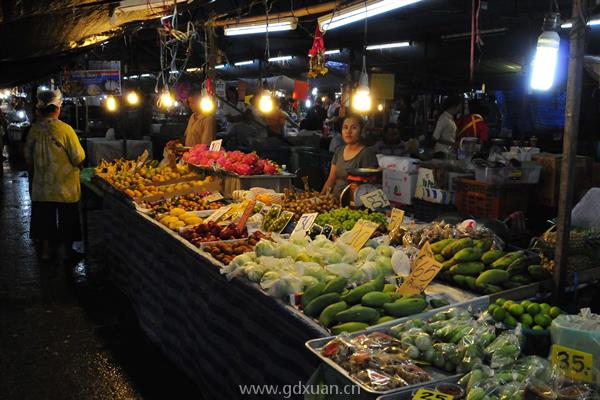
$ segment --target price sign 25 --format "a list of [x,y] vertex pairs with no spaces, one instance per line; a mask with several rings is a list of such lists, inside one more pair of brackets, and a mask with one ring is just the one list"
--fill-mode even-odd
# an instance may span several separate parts
[[419,389],[412,398],[412,400],[453,400],[454,398],[453,396],[439,392],[428,389]]

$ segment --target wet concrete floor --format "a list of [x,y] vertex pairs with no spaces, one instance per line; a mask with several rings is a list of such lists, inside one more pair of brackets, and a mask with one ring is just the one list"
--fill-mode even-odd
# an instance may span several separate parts
[[87,259],[76,264],[59,265],[55,262],[39,262],[32,242],[29,237],[29,221],[31,209],[26,172],[4,161],[0,197],[0,399],[79,399],[202,399],[201,391],[180,371],[174,366],[144,337],[126,300],[110,283],[101,257],[103,245],[97,234],[98,211],[89,213],[90,245]]

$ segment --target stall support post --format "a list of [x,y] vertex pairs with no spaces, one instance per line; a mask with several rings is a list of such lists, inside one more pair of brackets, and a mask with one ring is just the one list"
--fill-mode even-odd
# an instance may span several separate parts
[[586,28],[581,11],[587,7],[587,0],[573,0],[572,14],[571,18],[573,25],[570,34],[570,45],[565,116],[565,122],[561,168],[558,213],[557,238],[555,253],[555,264],[553,278],[554,283],[553,298],[556,304],[565,303],[564,295],[566,286],[569,237],[570,232],[574,173],[574,163],[577,151],[577,139],[579,128],[581,97],[583,59],[585,51]]

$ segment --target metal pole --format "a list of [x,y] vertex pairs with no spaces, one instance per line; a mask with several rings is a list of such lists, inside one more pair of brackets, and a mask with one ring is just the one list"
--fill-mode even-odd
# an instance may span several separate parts
[[570,48],[565,116],[565,124],[561,168],[556,249],[555,250],[555,267],[553,277],[554,285],[553,298],[556,304],[565,303],[564,295],[567,277],[567,269],[569,238],[570,230],[574,173],[574,163],[577,151],[577,139],[579,128],[583,66],[583,59],[585,51],[586,28],[581,11],[587,6],[587,0],[573,0],[572,17],[573,25],[570,34]]

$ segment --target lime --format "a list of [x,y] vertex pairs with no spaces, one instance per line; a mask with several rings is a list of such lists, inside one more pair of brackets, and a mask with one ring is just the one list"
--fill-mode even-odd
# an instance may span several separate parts
[[527,308],[527,313],[533,316],[539,313],[540,311],[540,306],[536,303],[531,303]]
[[495,304],[499,306],[503,306],[506,301],[506,300],[502,298],[498,298],[495,303]]
[[550,308],[549,313],[550,317],[554,319],[555,318],[559,316],[562,312],[560,308],[555,306]]
[[532,305],[532,302],[528,300],[525,300],[520,303],[523,308],[526,309],[527,309],[527,308],[531,303]]
[[498,308],[499,308],[499,306],[495,304],[490,304],[488,308],[488,312],[491,314],[493,314],[494,310]]
[[514,304],[510,306],[509,312],[515,317],[519,317],[524,313],[524,309],[522,305],[518,304]]
[[544,328],[538,325],[535,325],[532,329],[537,331],[538,330],[544,330]]
[[542,303],[541,305],[540,303],[540,308],[541,312],[545,314],[549,314],[550,309],[551,307],[550,305],[546,303]]
[[546,327],[547,327],[551,324],[552,320],[551,319],[548,315],[544,314],[537,314],[536,316],[535,314],[534,320],[536,324],[541,326],[545,328]]
[[511,315],[510,314],[506,314],[503,323],[510,328],[512,328],[516,327],[517,323],[516,319]]
[[533,325],[533,318],[531,315],[527,314],[523,314],[522,316],[521,314],[520,320],[522,324],[530,326]]
[[514,304],[514,302],[509,300],[510,301],[506,301],[503,305],[502,308],[506,311],[510,311],[510,307]]
[[521,322],[522,329],[531,329],[531,327],[529,325],[522,323]]
[[506,314],[505,310],[503,308],[497,307],[493,312],[493,316],[494,320],[498,322],[502,322],[505,318]]

